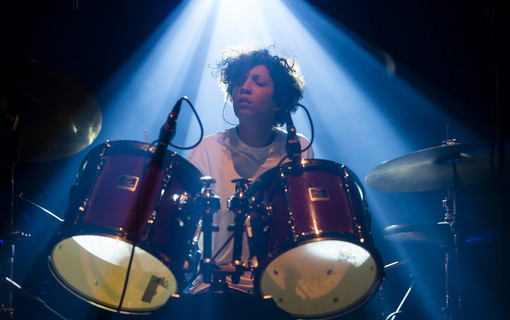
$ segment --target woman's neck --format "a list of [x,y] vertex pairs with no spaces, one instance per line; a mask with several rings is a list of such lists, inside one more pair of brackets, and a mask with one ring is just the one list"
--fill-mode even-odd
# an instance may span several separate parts
[[253,147],[263,147],[269,145],[275,139],[276,133],[272,125],[264,127],[252,125],[247,125],[239,124],[236,128],[239,138],[246,144]]

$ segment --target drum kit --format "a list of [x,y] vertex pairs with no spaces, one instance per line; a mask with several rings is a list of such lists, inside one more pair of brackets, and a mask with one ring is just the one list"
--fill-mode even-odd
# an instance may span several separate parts
[[[485,142],[465,143],[458,143],[454,140],[447,139],[441,146],[425,149],[405,155],[383,163],[376,167],[367,174],[365,181],[368,185],[376,189],[387,192],[416,192],[438,190],[446,190],[446,195],[442,204],[445,211],[444,220],[434,224],[400,225],[393,225],[385,228],[385,239],[402,243],[425,244],[442,248],[444,253],[444,266],[445,278],[444,291],[445,295],[443,311],[444,318],[450,320],[463,318],[462,280],[463,272],[459,264],[459,257],[465,253],[466,235],[466,222],[461,207],[465,199],[461,196],[464,186],[483,181],[496,181],[500,166],[509,162],[508,156],[504,157],[497,156],[496,148],[491,149],[490,144]],[[399,307],[391,319],[397,315],[415,283],[412,282]]]
[[[222,279],[216,273],[211,250],[211,234],[216,231],[211,218],[219,208],[220,199],[211,192],[212,177],[204,177],[194,166],[178,155],[165,149],[164,156],[155,163],[156,146],[135,141],[108,141],[90,150],[79,167],[76,183],[72,186],[64,220],[48,251],[47,265],[60,285],[87,303],[112,312],[133,315],[149,314],[165,305],[171,299],[179,299],[198,271],[207,279]],[[276,306],[297,319],[328,319],[347,314],[369,301],[379,289],[384,277],[384,267],[371,235],[371,219],[362,183],[347,166],[326,160],[298,158],[271,169],[253,181],[236,180],[236,194],[228,199],[229,209],[235,213],[233,267],[232,278],[234,282],[245,271],[253,271],[255,296],[273,301]],[[94,141],[101,127],[101,113],[92,96],[74,79],[38,62],[24,60],[1,66],[14,81],[1,82],[1,107],[11,129],[8,136],[10,158],[3,161],[13,166],[21,161],[44,161],[67,157],[84,149]],[[450,142],[442,146],[423,150],[383,163],[369,173],[365,180],[370,187],[389,192],[408,192],[447,188],[453,192],[458,185],[476,182],[490,163],[484,144],[459,144]],[[455,210],[448,211],[445,222],[429,228],[394,226],[386,229],[388,236],[399,241],[422,237],[434,240],[455,237]],[[245,231],[248,236],[252,265],[240,263],[242,235]],[[24,291],[13,279],[14,255],[11,255],[9,276],[2,279],[11,291]],[[8,318],[14,319],[11,294],[10,305],[4,308]],[[203,235],[202,256],[198,247],[198,240]],[[455,245],[449,252],[451,262],[456,250]],[[14,233],[12,223],[6,235]],[[35,297],[34,301],[44,304],[41,298]],[[455,208],[455,198],[449,202]],[[14,168],[11,181],[14,185]]]

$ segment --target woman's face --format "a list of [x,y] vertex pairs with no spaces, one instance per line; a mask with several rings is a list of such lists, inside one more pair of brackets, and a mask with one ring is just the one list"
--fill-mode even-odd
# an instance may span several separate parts
[[277,109],[276,105],[273,99],[274,91],[274,83],[266,66],[262,65],[258,65],[251,69],[243,82],[233,87],[232,93],[233,101],[234,111],[240,122],[245,121],[253,121],[258,122],[262,121],[266,123],[272,124],[275,112]]

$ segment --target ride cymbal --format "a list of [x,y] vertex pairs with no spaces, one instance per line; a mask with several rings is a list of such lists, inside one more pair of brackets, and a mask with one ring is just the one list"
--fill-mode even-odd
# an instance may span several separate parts
[[434,190],[446,188],[453,184],[454,171],[458,176],[460,185],[466,185],[490,178],[492,158],[489,143],[478,142],[476,143],[465,143],[449,144],[417,151],[382,163],[370,171],[365,178],[365,182],[371,187],[385,192],[413,192]]
[[80,83],[70,76],[50,66],[33,60],[19,59],[0,61],[0,106],[2,126],[1,139],[7,141],[6,145],[10,145],[12,150],[3,150],[3,152],[17,153],[17,149],[21,146],[19,160],[29,162],[54,160],[72,155],[82,150],[91,144],[98,135],[101,128],[102,116],[100,109],[92,94]]

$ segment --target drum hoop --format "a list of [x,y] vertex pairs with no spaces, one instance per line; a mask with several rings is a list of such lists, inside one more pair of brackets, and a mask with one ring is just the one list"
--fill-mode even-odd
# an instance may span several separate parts
[[[81,163],[79,167],[78,178],[80,178],[84,171],[84,165],[91,159],[95,157],[100,157],[102,152],[107,157],[117,155],[126,155],[139,156],[149,158],[154,154],[155,147],[148,143],[129,140],[120,140],[116,141],[107,141],[94,147],[94,148],[90,150]],[[191,174],[193,179],[198,181],[198,192],[201,188],[200,179],[203,175],[197,168],[186,160],[186,159],[174,152],[167,150],[165,155],[165,159],[162,163],[172,164],[172,166],[177,166],[182,167],[183,170],[179,170],[173,173],[182,174],[185,172],[187,174]],[[125,152],[129,150],[132,152]],[[166,167],[161,169],[166,169]]]
[[[247,194],[250,195],[271,183],[280,179],[279,176],[281,169],[288,177],[288,173],[292,170],[292,163],[286,162],[278,166],[270,169],[263,173],[254,181],[250,185],[247,191]],[[309,169],[318,168],[317,172],[318,171],[326,172],[339,175],[343,175],[343,168],[347,167],[343,164],[341,164],[327,160],[317,159],[303,159],[302,166],[303,171],[313,171]]]

